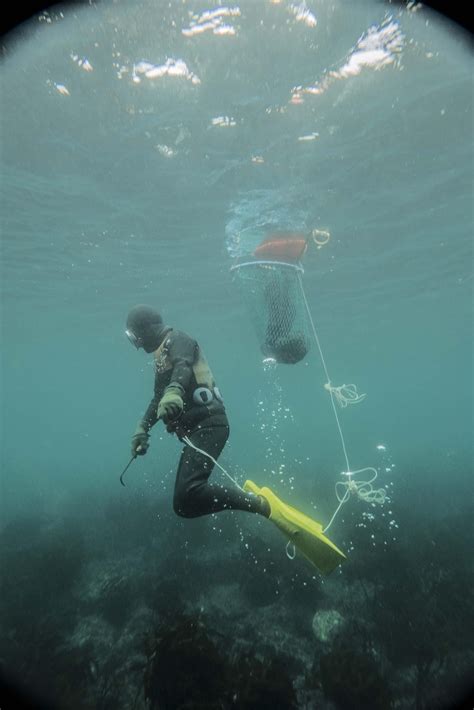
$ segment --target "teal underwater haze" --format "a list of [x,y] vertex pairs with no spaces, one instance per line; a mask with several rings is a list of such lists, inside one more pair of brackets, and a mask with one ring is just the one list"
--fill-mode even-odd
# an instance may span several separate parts
[[[126,654],[139,654],[142,669],[121,673],[114,707],[129,707],[137,692],[144,707],[186,707],[173,690],[163,691],[159,673],[126,625],[148,632],[156,624],[155,651],[174,627],[165,623],[172,599],[180,599],[176,635],[207,654],[220,647],[213,623],[230,643],[259,650],[260,676],[274,684],[275,658],[298,646],[288,683],[280,689],[282,707],[368,707],[364,696],[347,700],[334,668],[346,663],[374,684],[366,691],[378,707],[433,707],[431,692],[449,701],[465,688],[472,655],[448,609],[456,579],[460,618],[471,619],[469,551],[473,463],[472,53],[462,30],[424,7],[377,2],[245,0],[235,4],[162,1],[55,7],[5,39],[2,63],[1,385],[1,509],[3,569],[10,570],[1,614],[12,644],[0,654],[7,670],[22,662],[27,685],[45,696],[54,685],[58,707],[95,707],[106,667],[124,668]],[[331,235],[324,246],[310,245],[304,257],[302,282],[333,384],[355,383],[365,401],[338,411],[351,468],[375,467],[389,500],[375,507],[351,496],[331,526],[331,537],[349,560],[325,581],[301,559],[289,561],[277,532],[241,512],[184,522],[173,515],[171,503],[180,444],[157,424],[148,454],[131,465],[123,489],[118,477],[129,459],[130,438],[153,393],[153,358],[129,346],[124,333],[127,310],[141,302],[160,309],[165,321],[200,340],[225,401],[232,434],[219,462],[242,484],[249,477],[327,525],[338,504],[334,487],[347,467],[317,346],[299,364],[267,366],[232,267],[274,232],[308,234],[316,228]],[[59,611],[75,606],[66,626],[26,592],[21,605],[37,620],[36,637],[54,639],[43,655],[51,659],[64,643],[73,655],[63,668],[54,663],[40,674],[22,653],[32,640],[16,618],[16,598],[7,585],[52,577],[48,564],[71,571],[65,586],[50,584]],[[319,610],[340,614],[345,630],[327,639],[314,619]],[[431,656],[423,585],[427,588],[443,657]],[[208,681],[208,708],[230,703],[226,691]],[[389,626],[384,613],[413,625],[404,640]],[[414,549],[426,550],[427,568],[439,570],[439,580],[428,582]],[[352,646],[375,648],[381,663],[375,668],[372,654],[350,659]],[[112,662],[99,637],[124,650]],[[279,632],[255,630],[260,612]],[[252,676],[243,661],[233,677]],[[242,707],[257,707],[253,688]],[[193,616],[204,613],[205,636]],[[251,637],[243,619],[254,619]],[[409,655],[421,637],[418,657]],[[57,541],[71,540],[67,552]]]

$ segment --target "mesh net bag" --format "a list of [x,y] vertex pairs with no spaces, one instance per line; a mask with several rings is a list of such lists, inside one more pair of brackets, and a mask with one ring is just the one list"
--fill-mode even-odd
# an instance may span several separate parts
[[303,270],[299,263],[288,263],[259,259],[255,259],[234,266],[232,270],[240,285],[243,298],[257,334],[262,354],[267,358],[272,358],[280,363],[296,363],[303,359],[309,350],[310,344],[310,334],[303,295],[299,277]]

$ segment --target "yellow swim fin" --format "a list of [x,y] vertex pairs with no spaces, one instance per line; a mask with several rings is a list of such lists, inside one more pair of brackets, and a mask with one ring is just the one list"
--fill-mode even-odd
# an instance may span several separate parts
[[340,550],[323,534],[322,525],[303,513],[281,501],[268,487],[259,488],[254,482],[247,480],[244,485],[244,490],[263,496],[269,503],[271,510],[270,519],[308,560],[323,574],[328,574],[346,559],[344,553]]

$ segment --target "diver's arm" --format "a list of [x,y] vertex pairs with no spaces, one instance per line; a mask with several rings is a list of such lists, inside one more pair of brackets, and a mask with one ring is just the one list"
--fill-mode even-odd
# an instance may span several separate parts
[[141,423],[147,433],[149,432],[151,428],[155,425],[158,419],[157,416],[157,408],[159,403],[159,399],[155,394],[150,403],[141,421]]
[[177,421],[183,412],[185,394],[190,384],[198,346],[196,342],[184,333],[176,332],[169,340],[167,355],[171,366],[169,383],[166,387],[158,405],[157,417],[163,420],[167,428],[171,432],[170,426]]
[[156,393],[148,407],[143,417],[138,421],[136,429],[132,438],[131,452],[133,457],[146,454],[149,447],[150,429],[153,427],[157,420],[157,404]]
[[169,348],[168,355],[172,366],[172,370],[169,387],[177,385],[182,391],[183,396],[190,383],[193,372],[193,366],[196,358],[196,354],[198,346],[196,341],[185,334],[186,333],[179,332],[172,338]]
[[149,445],[150,430],[155,425],[158,420],[157,410],[159,402],[164,390],[164,386],[160,381],[157,373],[155,380],[155,393],[149,404],[145,413],[138,423],[134,434],[132,438],[132,456],[142,455],[147,452]]

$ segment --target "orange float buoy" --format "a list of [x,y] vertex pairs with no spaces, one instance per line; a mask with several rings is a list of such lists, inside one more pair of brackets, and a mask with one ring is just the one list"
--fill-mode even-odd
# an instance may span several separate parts
[[307,248],[307,240],[305,236],[301,234],[289,233],[279,233],[268,237],[255,249],[254,256],[258,258],[278,261],[297,262],[301,260]]

